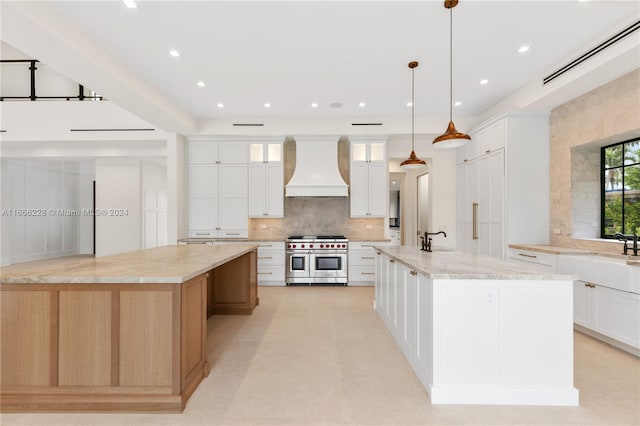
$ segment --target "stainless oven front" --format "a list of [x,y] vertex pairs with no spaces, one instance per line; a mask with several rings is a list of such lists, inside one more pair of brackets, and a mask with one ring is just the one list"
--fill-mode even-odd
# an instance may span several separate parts
[[310,254],[310,277],[313,284],[347,284],[347,267],[348,257],[346,252],[318,252]]
[[292,284],[309,284],[311,274],[310,255],[308,251],[301,251],[286,251],[286,267],[285,280],[287,285]]

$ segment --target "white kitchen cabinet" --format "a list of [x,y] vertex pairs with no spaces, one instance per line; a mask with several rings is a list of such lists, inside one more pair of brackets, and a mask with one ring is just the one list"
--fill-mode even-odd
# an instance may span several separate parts
[[349,242],[348,265],[348,286],[374,286],[376,270],[376,253],[373,247],[374,243],[368,242]]
[[385,140],[367,140],[351,139],[350,189],[350,195],[351,217],[386,217],[388,205],[386,146]]
[[638,354],[640,347],[640,295],[578,280],[574,282],[574,323],[614,340],[604,340],[619,347],[615,341],[621,342],[635,349],[634,353]]
[[285,286],[285,246],[283,241],[272,241],[270,242],[260,242],[258,246],[257,273],[258,281],[258,285],[265,286]]
[[248,237],[248,181],[247,144],[243,141],[222,141],[198,140],[189,142],[188,186],[189,192],[189,237],[236,238]]
[[262,218],[266,217],[275,218],[282,218],[284,214],[284,173],[282,157],[282,142],[251,142],[249,145],[249,157],[250,161],[249,166],[249,217],[256,218]]
[[509,251],[509,261],[525,262],[523,263],[544,267],[550,270],[555,270],[557,265],[557,255],[527,250],[517,249],[510,248]]
[[574,305],[574,323],[580,326],[579,330],[613,345],[638,355],[640,354],[640,294],[630,291],[635,288],[635,282],[638,273],[637,266],[626,265],[623,260],[604,257],[600,261],[598,256],[580,256],[560,255],[557,261],[557,270],[562,273],[578,275],[578,280],[574,281],[573,297]]
[[507,113],[488,120],[471,132],[472,143],[457,150],[457,247],[460,251],[506,259],[508,245],[522,243],[543,244],[548,242],[549,217],[549,183],[548,179],[549,161],[548,153],[549,135],[548,115]]

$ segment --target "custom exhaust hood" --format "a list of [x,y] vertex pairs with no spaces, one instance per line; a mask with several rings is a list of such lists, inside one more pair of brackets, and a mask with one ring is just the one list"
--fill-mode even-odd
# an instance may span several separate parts
[[296,138],[296,163],[293,175],[289,182],[285,187],[285,196],[290,197],[348,197],[348,186],[341,176],[338,165],[338,136],[334,137]]

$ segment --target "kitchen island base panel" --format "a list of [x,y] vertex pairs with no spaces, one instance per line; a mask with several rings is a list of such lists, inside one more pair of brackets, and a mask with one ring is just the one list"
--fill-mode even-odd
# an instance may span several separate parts
[[574,388],[557,389],[533,388],[502,388],[480,387],[466,387],[426,386],[432,405],[445,404],[468,405],[522,405],[545,406],[579,406],[579,391]]

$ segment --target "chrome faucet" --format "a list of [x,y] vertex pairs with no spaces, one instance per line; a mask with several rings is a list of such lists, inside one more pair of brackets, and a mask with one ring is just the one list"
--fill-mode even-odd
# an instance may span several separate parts
[[424,237],[422,239],[422,248],[421,250],[429,252],[432,252],[431,245],[432,238],[429,237],[429,235],[435,235],[442,234],[446,238],[447,234],[443,231],[438,231],[440,232],[432,233],[426,232],[424,233]]
[[626,235],[617,232],[614,236],[617,240],[623,241],[623,254],[627,256],[629,248],[626,241],[633,241],[632,251],[634,256],[638,256],[638,234]]

